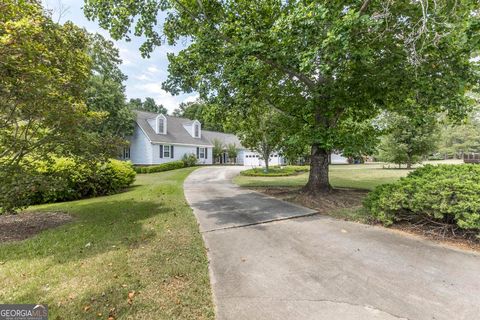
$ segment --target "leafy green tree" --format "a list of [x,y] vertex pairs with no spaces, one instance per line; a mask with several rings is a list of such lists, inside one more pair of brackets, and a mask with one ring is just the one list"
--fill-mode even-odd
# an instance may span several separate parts
[[279,147],[281,142],[285,136],[284,131],[283,119],[278,111],[266,108],[262,108],[262,104],[258,104],[256,108],[252,108],[248,110],[248,113],[239,115],[232,126],[242,142],[242,145],[252,150],[256,151],[265,162],[265,171],[269,172],[269,160],[272,153],[279,150]]
[[197,100],[192,102],[182,102],[177,109],[174,110],[173,115],[178,117],[182,117],[194,120],[195,119],[201,122],[203,130],[210,130],[215,131],[224,132],[223,123],[222,119],[217,115],[219,115],[216,111],[215,106],[207,103],[201,100]]
[[234,163],[236,163],[236,159],[238,154],[238,147],[236,144],[232,143],[230,145],[229,143],[226,147],[227,154],[229,158],[230,159],[234,161]]
[[88,82],[88,86],[86,92],[86,103],[89,110],[103,115],[103,119],[102,123],[93,129],[100,133],[103,139],[108,140],[111,145],[120,145],[125,137],[129,135],[133,132],[134,120],[134,114],[127,105],[126,101],[125,90],[123,83],[127,78],[120,69],[121,61],[118,50],[114,45],[112,41],[107,40],[102,36],[98,34],[90,34],[88,51],[92,61],[92,73]]
[[[88,0],[84,9],[88,17],[99,19],[101,26],[109,30],[115,38],[128,37],[131,29],[147,38],[141,49],[146,57],[162,43],[174,44],[181,39],[188,38],[188,47],[176,54],[169,54],[169,76],[163,87],[172,93],[199,91],[201,97],[217,97],[222,105],[248,110],[260,91],[265,100],[291,117],[288,124],[300,129],[295,133],[310,146],[310,174],[305,190],[313,193],[330,191],[328,160],[331,150],[343,150],[355,143],[355,127],[348,124],[365,123],[385,110],[405,111],[408,105],[395,103],[411,99],[433,111],[446,111],[452,116],[462,116],[469,102],[464,95],[478,81],[474,70],[479,64],[471,59],[472,51],[478,49],[480,42],[478,0],[442,1],[393,1],[389,2],[365,0],[333,1],[320,0],[308,1],[258,1],[238,0],[223,2],[201,0],[188,2],[175,0],[151,1],[148,5],[128,1]],[[167,12],[162,31],[158,29],[158,14],[160,10]],[[421,112],[411,112],[412,117],[421,117]]]
[[143,103],[142,105],[142,109],[141,110],[147,111],[164,114],[166,115],[168,112],[168,111],[162,104],[158,105],[156,103],[154,99],[150,97],[147,97]]
[[222,155],[225,148],[224,144],[219,140],[217,139],[213,139],[213,152],[212,150],[214,162],[219,160]]
[[446,156],[451,156],[459,158],[462,158],[464,153],[480,153],[480,106],[477,106],[463,123],[458,124],[446,123],[442,125],[440,132],[439,153]]
[[422,118],[414,118],[402,115],[391,113],[386,116],[387,120],[387,130],[388,134],[382,139],[379,148],[379,158],[384,161],[398,164],[399,168],[404,163],[409,169],[414,164],[419,162],[437,149],[438,135],[438,128],[436,116],[426,116]]
[[308,145],[302,140],[297,136],[293,135],[289,135],[284,138],[280,143],[279,149],[281,150],[281,154],[284,158],[288,164],[304,164],[308,158],[310,154],[310,149]]
[[139,98],[131,98],[128,103],[129,107],[133,110],[142,110],[143,106],[142,100]]
[[[53,21],[37,1],[22,1],[6,0],[1,3],[0,26],[0,178],[0,212],[11,212],[18,208],[29,204],[29,197],[36,189],[49,186],[48,179],[35,175],[31,169],[40,160],[49,163],[53,155],[64,155],[88,159],[105,158],[114,153],[116,148],[105,143],[93,129],[102,123],[103,117],[102,113],[90,112],[85,104],[85,94],[91,73],[91,59],[88,53],[89,39],[83,30],[68,22],[61,26]],[[10,197],[18,197],[16,201],[11,201]]]
[[162,104],[158,105],[157,104],[153,98],[149,97],[146,97],[144,102],[139,98],[130,99],[129,104],[128,102],[129,106],[132,110],[138,110],[162,114],[167,115],[168,111]]

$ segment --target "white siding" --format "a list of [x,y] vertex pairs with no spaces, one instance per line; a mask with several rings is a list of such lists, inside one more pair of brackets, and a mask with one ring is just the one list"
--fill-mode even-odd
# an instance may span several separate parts
[[[265,161],[261,159],[259,154],[255,152],[244,150],[242,153],[243,160],[242,163],[243,165],[253,167],[265,166]],[[272,166],[282,165],[283,163],[282,157],[277,153],[272,153],[269,160],[269,165]]]
[[133,164],[144,165],[152,164],[152,145],[146,136],[137,124],[135,124],[134,133],[129,139],[130,143],[130,159]]
[[348,158],[347,158],[340,154],[334,153],[332,153],[331,156],[331,164],[348,164]]
[[237,155],[236,164],[240,165],[244,165],[244,158],[245,150],[241,149],[239,149],[237,153]]
[[[165,163],[182,159],[185,154],[192,154],[196,155],[197,146],[193,146],[173,145],[174,149],[173,158],[160,158],[160,144],[153,144],[150,154],[152,159],[153,159],[152,164],[158,164]],[[207,148],[208,152],[207,159],[198,159],[198,164],[212,164],[212,148]],[[168,143],[164,145],[169,145]]]

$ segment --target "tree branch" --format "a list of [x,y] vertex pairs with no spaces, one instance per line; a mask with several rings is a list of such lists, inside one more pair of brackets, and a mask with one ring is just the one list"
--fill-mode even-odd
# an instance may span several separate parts
[[[265,58],[258,54],[253,54],[254,57],[263,62],[287,74],[292,79],[296,78],[312,89],[317,85],[317,83],[304,74],[285,66],[279,64],[269,59]],[[195,14],[177,0],[174,0],[188,15],[196,21],[202,21],[210,25],[211,28],[216,32],[217,32],[222,39],[231,45],[236,46],[235,42],[216,28],[213,22],[207,15],[203,6],[201,0],[197,0],[198,4],[205,14],[203,18]],[[324,78],[320,76],[318,83],[324,83]]]
[[[293,79],[296,78],[302,82],[306,85],[311,89],[315,88],[316,84],[316,82],[305,75],[297,71],[279,64],[269,59],[264,58],[257,54],[253,55],[259,60],[285,73],[290,77]],[[319,82],[321,83],[323,82],[323,78],[320,78]]]
[[359,11],[360,14],[364,14],[368,7],[371,1],[372,0],[364,0],[364,1]]

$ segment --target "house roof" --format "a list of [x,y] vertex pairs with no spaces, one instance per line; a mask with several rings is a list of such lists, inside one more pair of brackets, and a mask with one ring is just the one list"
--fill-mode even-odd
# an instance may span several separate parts
[[232,134],[225,133],[212,131],[204,130],[202,130],[202,136],[204,137],[213,144],[214,140],[218,140],[222,142],[225,145],[231,144],[235,144],[238,148],[243,148],[243,147],[239,139],[236,135]]
[[184,125],[191,125],[192,120],[184,118],[169,116],[165,116],[167,120],[167,134],[157,134],[147,121],[150,119],[154,119],[160,114],[148,112],[135,110],[136,116],[136,122],[152,143],[161,143],[182,144],[189,145],[212,146],[212,144],[203,133],[206,132],[202,130],[201,138],[195,138],[190,135],[184,127]]

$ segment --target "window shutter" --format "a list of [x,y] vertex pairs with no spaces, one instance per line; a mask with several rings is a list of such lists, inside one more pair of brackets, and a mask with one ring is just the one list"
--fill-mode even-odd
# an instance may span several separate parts
[[174,147],[172,144],[170,147],[171,158],[174,158]]
[[196,148],[196,154],[198,160],[199,157],[199,147]]
[[163,158],[163,145],[159,145],[159,150],[160,150],[159,154],[160,158]]
[[205,159],[209,158],[208,157],[208,148],[205,148]]

